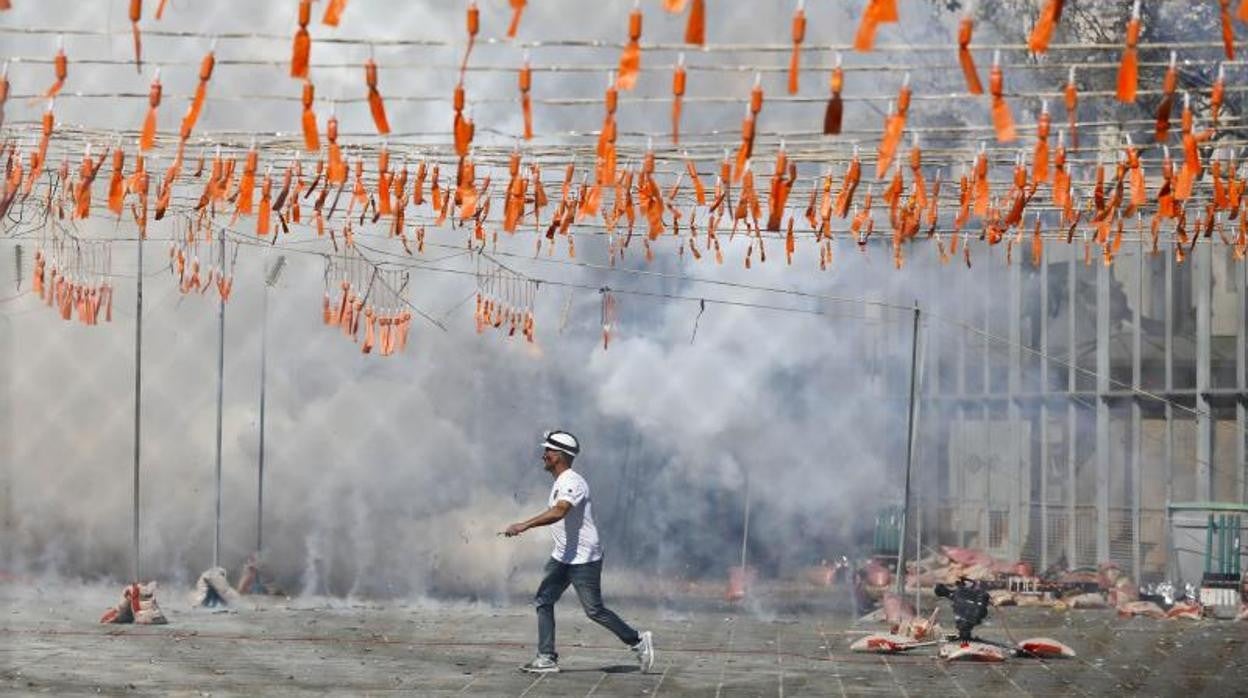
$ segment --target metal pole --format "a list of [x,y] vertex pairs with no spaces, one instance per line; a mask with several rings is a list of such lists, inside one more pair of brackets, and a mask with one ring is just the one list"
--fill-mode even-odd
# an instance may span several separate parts
[[1248,503],[1248,262],[1240,261],[1241,279],[1237,295],[1236,342],[1236,382],[1239,394],[1236,403],[1236,414],[1237,434],[1236,441],[1238,490],[1241,503]]
[[750,507],[750,482],[748,468],[745,472],[745,496],[743,522],[743,532],[741,550],[741,570],[744,580],[747,558],[747,550],[749,529]]
[[916,410],[916,396],[918,361],[918,339],[920,316],[920,310],[916,300],[913,311],[912,349],[909,394],[909,409],[906,450],[906,465],[902,516],[898,549],[898,558],[896,576],[896,592],[900,595],[903,589],[905,537],[910,503],[910,495],[913,459]]
[[1041,401],[1039,407],[1039,475],[1040,497],[1040,569],[1047,570],[1049,565],[1048,469],[1049,465],[1048,418],[1049,369],[1048,350],[1048,319],[1049,265],[1047,259],[1042,259],[1040,270],[1040,306],[1039,325],[1041,357],[1040,362],[1040,387]]
[[1174,263],[1167,258],[1165,265],[1164,296],[1166,305],[1164,320],[1164,364],[1165,386],[1167,398],[1164,407],[1165,432],[1164,439],[1165,491],[1166,515],[1165,529],[1166,555],[1166,576],[1177,583],[1181,581],[1178,577],[1180,571],[1173,539],[1173,523],[1170,505],[1173,499],[1174,440],[1173,399],[1174,380],[1173,371],[1173,325],[1175,304],[1173,295]]
[[1109,511],[1110,487],[1110,408],[1108,399],[1110,365],[1109,356],[1109,293],[1110,271],[1104,264],[1097,264],[1096,319],[1096,442],[1095,465],[1096,553],[1098,563],[1110,561],[1109,537],[1110,521]]
[[[1131,401],[1132,438],[1130,463],[1131,487],[1130,491],[1132,524],[1131,542],[1132,578],[1138,584],[1141,577],[1140,542],[1142,479],[1141,453],[1142,449],[1142,408],[1137,393]],[[1141,323],[1144,292],[1144,243],[1142,239],[1137,249],[1137,273],[1136,296],[1133,311],[1132,383],[1134,391],[1141,390],[1142,370],[1141,362],[1142,340]]]
[[1208,391],[1211,386],[1211,326],[1210,317],[1212,274],[1212,245],[1198,240],[1194,255],[1194,291],[1196,299],[1196,383],[1195,390],[1197,458],[1196,469],[1196,498],[1200,501],[1211,501],[1213,497],[1212,476],[1213,454],[1213,416],[1208,397]]
[[1009,544],[1012,559],[1021,559],[1024,544],[1023,529],[1030,516],[1024,495],[1024,486],[1031,483],[1025,476],[1022,448],[1021,412],[1019,402],[1019,394],[1021,387],[1021,371],[1020,360],[1022,299],[1021,288],[1021,269],[1023,263],[1019,263],[1010,265],[1008,275],[1008,298],[1009,306],[1008,329],[1009,345],[1007,351],[1009,364],[1007,371],[1007,416],[1010,422],[1007,433],[1010,433],[1009,450],[1013,461],[1011,465],[1014,473],[1014,494],[1010,502],[1010,527]]
[[257,534],[256,553],[262,552],[263,509],[265,450],[265,429],[267,346],[267,320],[269,289],[267,282],[264,287],[262,302],[261,335],[261,354],[258,437],[259,435],[258,454],[257,511]]
[[[957,370],[956,381],[958,399],[955,416],[958,427],[957,433],[958,442],[957,481],[954,504],[957,517],[957,545],[964,548],[967,544],[968,493],[967,488],[967,440],[968,408],[966,403],[968,391],[967,383],[968,343],[966,329],[958,333]],[[958,274],[959,300],[959,308],[966,308],[966,274]]]
[[1076,461],[1078,449],[1077,436],[1077,410],[1074,397],[1077,389],[1076,367],[1078,360],[1076,349],[1076,300],[1078,265],[1075,245],[1067,245],[1069,253],[1067,282],[1068,354],[1067,389],[1069,393],[1067,403],[1067,481],[1066,485],[1067,505],[1067,568],[1072,569],[1079,565],[1077,539],[1077,492]]
[[[219,298],[218,319],[217,403],[216,418],[215,491],[215,517],[213,551],[213,567],[220,567],[221,520],[222,504],[222,439],[224,348],[225,314],[225,298]],[[219,233],[221,245],[222,261],[225,257],[225,233],[222,229]]]
[[135,349],[134,428],[133,432],[132,533],[133,556],[132,565],[132,582],[139,583],[141,578],[140,553],[140,477],[141,393],[142,306],[143,288],[143,236],[141,232],[136,244],[137,251]]
[[0,404],[0,466],[3,470],[3,512],[0,516],[0,537],[4,542],[0,547],[0,569],[12,569],[18,538],[15,532],[14,484],[13,479],[17,464],[15,440],[13,435],[14,411],[18,401],[13,398],[12,371],[9,367],[14,366],[13,349],[15,336],[10,319],[4,315],[0,315],[0,324],[5,328],[0,334],[0,360],[7,369],[0,372],[0,392],[4,397]]

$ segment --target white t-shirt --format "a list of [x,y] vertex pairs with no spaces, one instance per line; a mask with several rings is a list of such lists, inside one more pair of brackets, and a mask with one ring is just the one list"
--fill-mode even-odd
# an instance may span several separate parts
[[588,483],[583,476],[569,468],[556,478],[552,486],[548,506],[554,506],[557,501],[565,501],[573,505],[563,519],[549,526],[554,543],[552,558],[567,564],[584,564],[602,559],[602,551],[596,527],[594,523]]

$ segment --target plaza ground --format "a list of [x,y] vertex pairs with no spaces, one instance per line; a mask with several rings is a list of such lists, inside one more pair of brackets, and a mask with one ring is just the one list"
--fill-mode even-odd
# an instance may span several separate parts
[[170,622],[167,626],[98,625],[96,619],[118,596],[113,586],[29,582],[0,584],[0,694],[284,695],[308,692],[358,696],[393,693],[495,696],[678,695],[760,696],[925,695],[1242,695],[1248,688],[1248,624],[1213,620],[1191,621],[1123,620],[1110,610],[1061,612],[1031,608],[994,609],[980,635],[994,639],[1050,636],[1072,646],[1078,658],[1049,661],[1015,659],[1002,664],[951,664],[935,659],[929,649],[892,657],[849,653],[848,643],[877,626],[854,625],[853,613],[834,592],[760,588],[746,604],[729,604],[707,590],[665,594],[657,599],[606,597],[628,622],[655,632],[659,653],[653,672],[640,674],[629,651],[584,617],[572,593],[557,607],[562,673],[533,677],[516,669],[534,654],[535,619],[522,594],[490,604],[430,600],[378,602],[319,598],[251,597],[236,611],[192,609],[183,590],[162,589],[158,598]]

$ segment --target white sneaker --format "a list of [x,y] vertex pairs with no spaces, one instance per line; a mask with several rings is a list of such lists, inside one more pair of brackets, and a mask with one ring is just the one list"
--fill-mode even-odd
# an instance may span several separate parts
[[652,668],[655,658],[655,652],[653,644],[652,633],[648,631],[640,633],[641,640],[635,645],[631,647],[637,658],[641,672],[646,673]]
[[534,659],[521,667],[522,671],[530,673],[558,673],[560,670],[557,661],[546,655],[538,654]]

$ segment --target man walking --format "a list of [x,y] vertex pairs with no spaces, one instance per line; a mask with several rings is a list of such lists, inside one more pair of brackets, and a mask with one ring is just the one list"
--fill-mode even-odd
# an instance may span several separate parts
[[529,673],[551,673],[559,671],[555,646],[554,606],[569,585],[573,585],[587,616],[612,632],[636,654],[642,672],[648,671],[655,661],[651,632],[639,633],[603,605],[601,594],[602,549],[593,517],[588,483],[583,476],[572,470],[572,462],[579,453],[579,443],[573,435],[564,431],[545,432],[542,444],[544,469],[554,477],[547,510],[525,521],[509,525],[503,534],[509,537],[517,536],[531,528],[549,525],[555,548],[545,566],[544,576],[535,597],[538,620],[538,650],[536,658],[520,668]]

